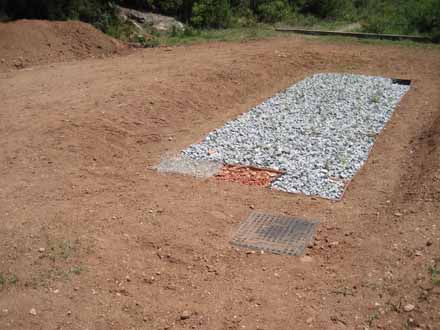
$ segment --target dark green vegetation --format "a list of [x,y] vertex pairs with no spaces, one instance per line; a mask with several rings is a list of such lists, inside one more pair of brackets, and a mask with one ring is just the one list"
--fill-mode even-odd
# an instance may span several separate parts
[[113,3],[132,8],[150,11],[175,17],[196,29],[252,27],[260,22],[272,24],[277,23],[296,26],[310,26],[330,28],[354,22],[361,22],[361,30],[366,32],[383,33],[411,34],[431,36],[439,42],[440,38],[440,0],[283,0],[112,0],[0,0],[0,18],[7,17],[14,19],[23,18],[32,18],[58,20],[77,19],[91,23],[105,32],[115,36],[123,34],[124,29],[114,14]]

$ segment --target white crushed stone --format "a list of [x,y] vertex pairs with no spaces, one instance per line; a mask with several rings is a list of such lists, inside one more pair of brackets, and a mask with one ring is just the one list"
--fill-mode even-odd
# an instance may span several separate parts
[[161,160],[158,166],[153,167],[159,172],[172,173],[176,173],[186,175],[190,175],[195,176],[201,178],[207,178],[216,175],[223,166],[221,163],[207,160],[195,160],[183,155],[176,155],[172,156],[168,156]]
[[377,135],[383,129],[403,95],[409,90],[409,86],[397,84],[388,78],[347,74],[338,74],[324,73],[311,76],[290,87],[216,130],[208,134],[202,142],[191,146],[181,154],[194,160],[212,161],[222,163],[271,168],[287,172],[272,184],[272,188],[288,192],[319,196],[331,199],[341,199],[346,184],[364,164]]

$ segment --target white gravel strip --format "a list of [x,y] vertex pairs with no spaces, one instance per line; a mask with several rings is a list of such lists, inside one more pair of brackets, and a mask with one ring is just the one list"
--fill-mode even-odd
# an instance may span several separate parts
[[223,166],[220,162],[216,162],[204,160],[195,160],[189,157],[182,155],[176,156],[168,156],[162,159],[160,163],[156,166],[152,168],[156,169],[158,172],[167,173],[176,173],[185,175],[189,175],[201,178],[206,178],[211,177],[215,175],[220,171]]
[[340,199],[346,185],[367,160],[369,151],[374,143],[376,135],[381,131],[391,116],[402,96],[409,90],[409,86],[396,84],[389,78],[344,74],[315,74],[294,85],[212,132],[199,144],[194,144],[181,153],[195,160],[206,160],[232,164],[250,165],[258,167],[266,167],[287,172],[272,184],[272,188],[288,192],[319,196],[331,199]]

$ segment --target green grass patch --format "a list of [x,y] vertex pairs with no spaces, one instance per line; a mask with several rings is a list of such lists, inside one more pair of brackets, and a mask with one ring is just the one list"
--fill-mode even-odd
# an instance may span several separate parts
[[296,15],[277,24],[276,23],[276,27],[280,27],[301,28],[313,30],[319,30],[336,31],[341,30],[358,31],[360,28],[350,28],[355,22],[343,20],[324,19],[320,19],[314,16],[306,16]]
[[431,276],[431,280],[432,284],[436,286],[440,286],[440,266],[435,265],[429,267],[428,270]]
[[262,39],[267,38],[278,34],[273,27],[265,25],[258,25],[253,27],[233,28],[225,29],[195,30],[188,27],[184,32],[175,32],[168,35],[159,36],[158,39],[160,45],[169,46],[195,44],[213,41],[235,42]]
[[7,276],[2,273],[0,273],[0,289],[1,289],[8,284],[11,285],[16,285],[18,281],[18,277],[14,274]]

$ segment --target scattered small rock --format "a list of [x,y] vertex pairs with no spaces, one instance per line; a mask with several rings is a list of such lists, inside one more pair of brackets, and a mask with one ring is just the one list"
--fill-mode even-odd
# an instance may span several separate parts
[[41,253],[45,252],[45,248],[43,247],[42,247],[37,250]]
[[307,324],[311,324],[313,321],[313,317],[309,317],[306,321]]
[[301,258],[300,256],[300,261],[305,263],[309,263],[313,261],[313,258],[309,256],[302,256]]
[[180,319],[183,320],[189,319],[191,316],[191,312],[186,310],[182,312],[180,316]]
[[429,240],[426,242],[426,246],[431,246],[433,244],[431,240]]
[[404,311],[406,312],[410,312],[414,310],[415,308],[416,307],[412,304],[408,304],[404,306]]
[[36,314],[37,316],[37,312],[35,308],[31,308],[29,312],[30,314],[35,316]]
[[399,217],[401,217],[403,214],[399,212],[395,212],[394,215],[394,216]]

